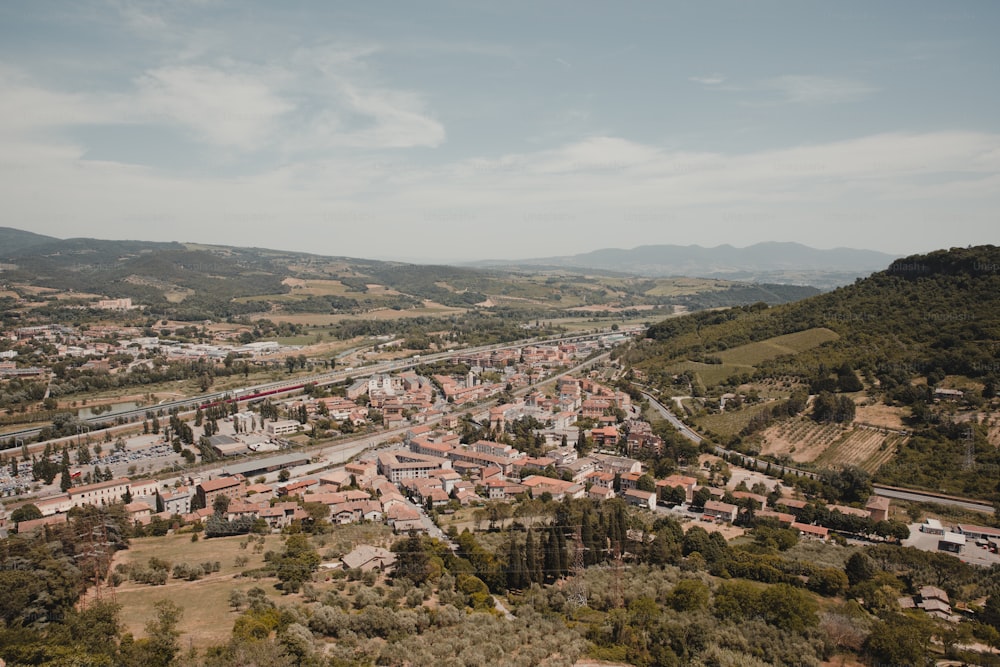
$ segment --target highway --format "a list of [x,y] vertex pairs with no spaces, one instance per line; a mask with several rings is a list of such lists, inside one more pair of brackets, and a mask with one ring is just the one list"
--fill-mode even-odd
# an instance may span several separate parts
[[[995,514],[994,506],[978,500],[961,497],[873,484],[873,491],[875,495],[914,502],[922,502],[948,505],[989,514]],[[719,445],[712,445],[713,451],[720,456],[739,457],[744,467],[761,471],[766,470],[769,465],[773,472],[783,474],[790,473],[814,479],[819,477],[817,473],[764,460],[725,448]],[[653,407],[686,438],[700,445],[705,439],[684,423],[672,412],[648,392],[640,391]]]

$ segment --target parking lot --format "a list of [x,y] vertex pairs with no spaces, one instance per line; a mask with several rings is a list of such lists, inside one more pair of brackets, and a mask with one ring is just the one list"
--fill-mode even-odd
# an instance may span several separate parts
[[954,556],[967,563],[987,567],[1000,563],[1000,555],[993,553],[986,548],[979,546],[973,541],[967,540],[965,545],[957,555],[938,550],[938,543],[942,539],[942,535],[920,532],[920,523],[909,524],[910,537],[903,541],[903,546],[910,546],[923,551],[946,553]]

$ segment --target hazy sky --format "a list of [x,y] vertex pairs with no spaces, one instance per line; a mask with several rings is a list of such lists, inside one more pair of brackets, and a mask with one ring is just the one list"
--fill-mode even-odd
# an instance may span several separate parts
[[439,260],[535,257],[659,243],[742,246],[767,240],[909,252],[1000,241],[1000,3],[966,1],[608,2],[268,2],[199,0],[76,2],[0,3],[0,224],[57,236],[193,241],[270,247],[358,257]]

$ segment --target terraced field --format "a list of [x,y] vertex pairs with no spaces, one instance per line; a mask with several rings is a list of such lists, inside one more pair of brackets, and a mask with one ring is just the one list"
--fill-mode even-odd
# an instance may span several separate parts
[[833,467],[841,465],[854,465],[873,473],[883,464],[891,459],[907,436],[893,431],[855,424],[845,426],[834,424],[818,424],[804,417],[777,424],[763,432],[761,453],[778,457],[785,456],[798,463],[812,463],[820,467]]

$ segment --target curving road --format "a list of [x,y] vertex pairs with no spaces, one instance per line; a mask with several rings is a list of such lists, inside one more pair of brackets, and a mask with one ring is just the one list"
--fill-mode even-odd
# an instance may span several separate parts
[[[996,509],[990,504],[968,498],[873,484],[873,491],[875,495],[914,502],[923,502],[949,505],[994,515]],[[740,457],[744,466],[763,471],[768,466],[777,471],[796,474],[814,479],[819,478],[817,473],[763,460],[713,444],[712,448],[717,455],[723,456],[727,455]],[[640,390],[652,406],[686,438],[699,445],[706,439],[685,424],[671,411],[648,392]]]

